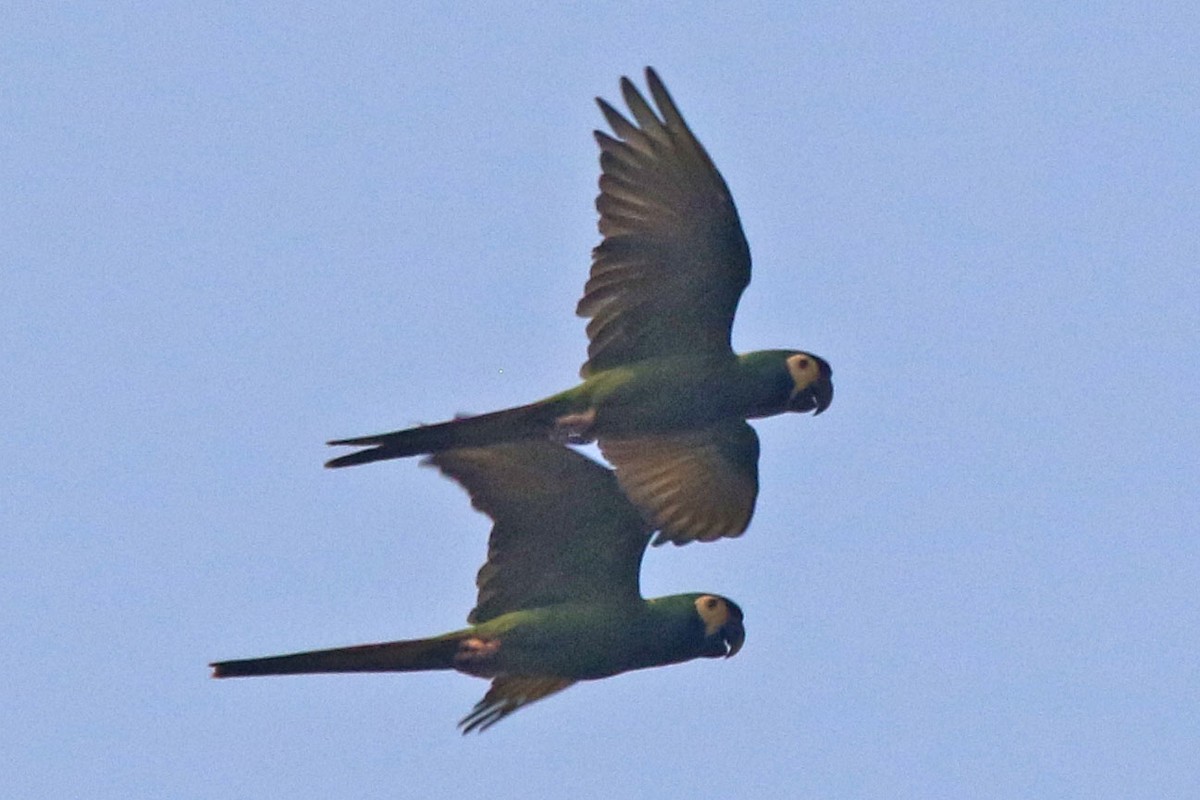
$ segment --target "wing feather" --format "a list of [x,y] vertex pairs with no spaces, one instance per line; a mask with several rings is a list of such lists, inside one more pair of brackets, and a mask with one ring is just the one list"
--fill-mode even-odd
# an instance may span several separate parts
[[508,612],[565,602],[640,598],[639,566],[651,533],[642,515],[621,492],[611,470],[566,447],[546,441],[529,441],[488,447],[451,450],[430,456],[426,461],[457,482],[469,493],[473,506],[495,521],[489,539],[487,560],[477,575],[478,600],[467,620],[474,625]]
[[732,420],[699,430],[626,439],[601,438],[599,444],[604,456],[615,466],[618,481],[631,500],[646,511],[660,532],[654,541],[655,546],[668,541],[679,544],[741,535],[748,525],[754,509],[758,489],[757,466],[759,451],[758,439],[752,427],[741,420]]
[[593,265],[576,313],[590,319],[588,358],[580,372],[585,376],[603,369],[664,355],[731,355],[730,332],[738,301],[750,278],[750,255],[733,200],[722,176],[689,128],[655,71],[647,69],[646,78],[657,113],[627,77],[622,79],[621,90],[633,122],[603,100],[596,101],[614,135],[596,131],[601,167],[598,228],[604,239],[593,251]]
[[459,722],[464,734],[477,730],[481,732],[520,708],[569,687],[575,681],[568,679],[553,677],[519,676],[502,676],[494,679],[491,687],[482,700],[474,706],[471,712]]

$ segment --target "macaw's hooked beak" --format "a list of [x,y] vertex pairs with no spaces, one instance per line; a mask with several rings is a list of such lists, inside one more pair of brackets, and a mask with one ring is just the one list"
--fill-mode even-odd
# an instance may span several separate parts
[[745,640],[745,634],[744,627],[739,623],[732,622],[723,629],[722,633],[727,647],[726,658],[732,658],[742,647]]
[[745,641],[745,631],[743,621],[743,615],[740,608],[730,601],[730,617],[720,630],[721,635],[726,645],[727,649],[725,656],[727,658],[733,657],[742,647]]
[[819,415],[831,405],[834,391],[832,382],[830,377],[826,375],[823,380],[812,388],[812,394],[815,404],[814,416]]
[[832,371],[830,365],[826,361],[815,356],[811,356],[818,364],[818,375],[802,388],[794,390],[788,402],[788,410],[801,413],[813,411],[814,416],[822,413],[831,405],[833,397]]

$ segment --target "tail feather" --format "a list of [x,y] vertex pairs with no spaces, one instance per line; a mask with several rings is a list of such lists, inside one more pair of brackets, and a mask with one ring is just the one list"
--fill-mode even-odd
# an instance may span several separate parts
[[426,639],[401,641],[306,652],[270,657],[210,663],[215,678],[292,674],[366,672],[398,672],[452,669],[453,658],[459,644],[459,635]]
[[367,448],[332,459],[324,464],[331,469],[466,447],[482,447],[510,441],[541,438],[548,436],[558,414],[554,404],[546,401],[475,416],[459,417],[450,421],[381,434],[328,441],[331,446],[355,446]]

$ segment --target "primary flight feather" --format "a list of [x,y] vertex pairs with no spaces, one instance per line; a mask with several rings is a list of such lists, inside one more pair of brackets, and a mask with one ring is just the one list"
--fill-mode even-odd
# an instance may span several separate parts
[[365,448],[328,461],[327,467],[341,467],[456,448],[546,438],[575,443],[597,441],[626,493],[660,532],[654,543],[701,541],[742,534],[751,519],[758,491],[758,437],[745,420],[792,411],[822,413],[833,399],[831,368],[822,358],[799,350],[767,350],[735,354],[729,338],[737,304],[750,279],[750,254],[730,191],[703,147],[692,133],[656,72],[648,68],[645,75],[656,110],[626,77],[620,87],[632,121],[603,100],[596,99],[614,134],[594,133],[600,149],[599,229],[603,239],[593,251],[591,272],[576,312],[587,319],[588,357],[581,369],[581,385],[528,405],[406,430],[328,442]]
[[717,594],[691,593],[644,600],[639,589],[640,564],[652,532],[636,507],[622,494],[611,471],[580,454],[554,443],[532,441],[482,448],[447,451],[432,456],[428,461],[467,490],[475,507],[493,519],[486,562],[477,575],[477,603],[468,616],[469,627],[434,637],[213,663],[213,676],[219,678],[286,674],[450,670],[492,679],[492,687],[460,724],[465,731],[482,730],[516,710],[579,681],[609,677],[630,670],[667,665],[697,658],[730,657],[741,648],[745,636],[742,611],[735,603]]

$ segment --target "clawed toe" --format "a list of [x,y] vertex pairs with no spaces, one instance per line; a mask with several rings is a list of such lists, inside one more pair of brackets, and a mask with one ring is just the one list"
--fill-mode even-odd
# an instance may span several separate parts
[[595,409],[590,409],[584,412],[564,415],[556,419],[550,438],[557,443],[577,445],[590,443],[596,439],[592,431],[595,421],[596,413]]

